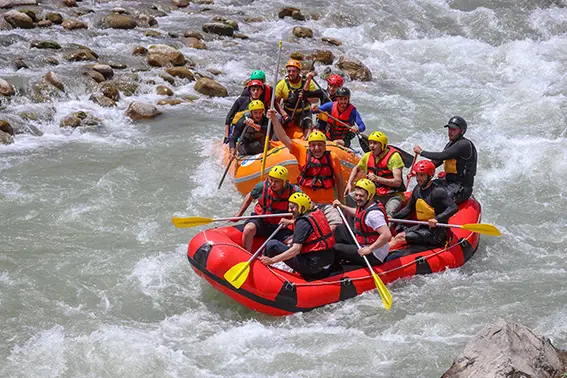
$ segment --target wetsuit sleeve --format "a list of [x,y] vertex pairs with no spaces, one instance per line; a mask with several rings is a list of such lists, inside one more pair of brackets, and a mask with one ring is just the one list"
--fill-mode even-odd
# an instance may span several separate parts
[[450,197],[445,189],[440,187],[434,189],[432,194],[432,198],[435,208],[445,208],[445,210],[439,214],[434,217],[441,223],[447,223],[450,217],[458,212],[458,207],[451,197]]
[[309,235],[313,232],[313,228],[307,219],[298,219],[295,224],[295,226],[292,243],[297,244],[303,244]]
[[422,151],[420,155],[426,158],[436,161],[442,161],[450,159],[465,158],[471,156],[472,152],[472,147],[470,142],[464,139],[460,139],[440,153],[436,152]]
[[319,107],[319,111],[324,111],[328,113],[331,113],[333,102],[327,102]]
[[366,127],[359,113],[356,108],[351,112],[351,113],[349,117],[349,123],[351,124],[356,123],[360,132],[364,132],[366,129]]
[[407,218],[414,212],[416,201],[416,196],[415,191],[416,193],[417,187],[412,193],[412,194],[406,206],[396,213],[392,215],[392,218],[402,219],[406,219]]
[[257,200],[261,195],[263,191],[264,187],[264,181],[260,181],[262,182],[257,183],[254,187],[250,193],[250,196],[255,200]]
[[244,122],[245,118],[243,116],[236,124],[234,128],[233,132],[230,137],[229,143],[229,147],[231,148],[235,148],[236,146],[237,141],[240,137],[242,134],[245,125]]
[[249,101],[249,97],[244,97],[240,96],[242,97],[237,98],[226,117],[225,124],[230,125],[236,113],[245,109],[241,109],[244,101]]

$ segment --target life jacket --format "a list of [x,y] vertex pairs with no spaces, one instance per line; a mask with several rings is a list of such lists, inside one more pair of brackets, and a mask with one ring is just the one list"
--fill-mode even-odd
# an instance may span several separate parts
[[416,202],[415,208],[416,216],[419,221],[427,221],[435,217],[435,211],[433,207],[429,204],[422,198],[418,198]]
[[375,211],[381,211],[387,223],[387,216],[386,211],[383,205],[379,202],[375,202],[366,209],[359,207],[358,206],[355,213],[354,222],[354,233],[359,244],[364,245],[369,245],[375,242],[378,238],[380,234],[373,229],[367,226],[365,221],[366,217],[370,212]]
[[[288,95],[287,99],[284,99],[284,107],[286,111],[288,110],[293,111],[296,107],[297,102],[299,99],[299,95],[303,89],[304,86],[307,79],[302,76],[301,79],[301,84],[299,88],[293,88],[290,83],[287,77],[284,80],[288,90]],[[297,105],[297,110],[301,111],[302,109]],[[305,109],[309,109],[309,105],[304,108]]]
[[327,250],[335,246],[335,239],[325,216],[320,209],[316,209],[316,210],[309,212],[301,217],[305,218],[309,222],[313,229],[313,232],[307,237],[302,245],[301,253],[309,253]]
[[[255,128],[250,126],[244,125],[244,131],[241,137],[245,141],[251,142],[265,139],[267,131],[267,126],[268,120],[264,115],[261,120],[257,123],[256,121],[253,122],[260,125],[260,130],[256,130]],[[248,113],[244,116],[252,119],[250,113]]]
[[272,93],[272,89],[270,85],[266,83],[264,85],[264,91],[262,100],[266,108],[267,110],[271,102]]
[[313,156],[310,150],[307,150],[307,161],[305,166],[300,167],[300,176],[298,181],[299,185],[310,188],[314,190],[321,189],[329,189],[335,187],[335,182],[333,174],[333,169],[331,161],[331,151],[325,151],[322,157],[318,159]]
[[[386,154],[383,155],[377,163],[375,157],[371,152],[368,159],[367,167],[367,171],[374,173],[377,176],[382,177],[386,179],[391,179],[394,177],[393,172],[388,169],[388,162],[394,153],[399,153],[399,151],[391,146],[387,146]],[[402,179],[402,182],[400,186],[396,188],[376,183],[376,195],[380,196],[384,196],[399,193],[403,193],[406,188]]]
[[[262,193],[254,209],[254,213],[259,215],[284,213],[288,212],[288,199],[295,191],[294,186],[288,182],[286,182],[280,193],[273,191],[266,178],[264,184]],[[270,217],[263,220],[269,223],[276,224],[281,220],[281,217]]]
[[[329,117],[327,121],[328,125],[327,132],[327,137],[331,140],[343,139],[346,135],[350,128],[341,123],[340,123]],[[332,107],[331,116],[338,119],[349,125],[349,119],[352,111],[356,108],[350,103],[345,110],[341,113],[338,108],[338,102],[334,101]]]
[[[460,182],[465,186],[472,187],[474,183],[474,176],[476,175],[477,161],[477,152],[473,143],[469,140],[463,137],[459,139],[467,140],[471,146],[471,156],[468,158],[449,159],[444,161],[444,170],[446,174],[445,179],[449,182]],[[450,142],[445,146],[444,150],[450,146],[455,142]]]

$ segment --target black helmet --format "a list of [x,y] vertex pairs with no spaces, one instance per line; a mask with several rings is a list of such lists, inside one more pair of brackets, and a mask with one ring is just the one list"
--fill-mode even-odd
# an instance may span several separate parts
[[462,130],[463,134],[467,129],[467,123],[462,117],[458,116],[454,116],[450,118],[448,122],[444,127],[458,128]]
[[349,89],[345,87],[338,88],[335,94],[336,97],[351,97],[351,93]]

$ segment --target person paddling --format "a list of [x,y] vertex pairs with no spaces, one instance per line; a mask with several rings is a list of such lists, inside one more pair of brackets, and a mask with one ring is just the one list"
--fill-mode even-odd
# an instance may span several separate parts
[[363,247],[359,249],[353,240],[348,230],[344,224],[339,225],[335,232],[336,239],[335,250],[335,261],[345,260],[361,265],[367,264],[362,256],[366,256],[371,265],[378,265],[384,262],[388,254],[389,248],[389,242],[392,237],[387,221],[386,211],[381,203],[374,200],[374,196],[376,191],[376,187],[373,182],[368,179],[364,178],[356,183],[354,194],[354,199],[357,205],[356,209],[346,206],[335,200],[333,206],[338,207],[347,215],[354,218],[354,232],[357,242]]
[[[336,92],[335,96],[336,100],[332,102],[325,103],[319,107],[315,105],[312,106],[312,113],[324,112],[329,114],[333,117],[328,117],[326,133],[328,139],[338,144],[350,147],[351,140],[354,138],[356,132],[362,132],[367,129],[360,115],[355,106],[350,103],[351,93],[349,89],[345,87],[341,87]],[[343,122],[336,121],[337,119]]]
[[[253,100],[248,107],[248,111],[236,124],[233,132],[229,140],[230,156],[241,155],[252,155],[261,153],[263,150],[263,146],[267,131],[268,121],[265,115],[265,107],[262,101],[258,100]],[[237,143],[239,138],[242,138],[237,151]]]
[[436,167],[444,164],[445,177],[438,180],[440,184],[446,187],[450,195],[454,197],[456,203],[459,204],[467,200],[472,194],[474,182],[474,178],[477,170],[477,153],[476,148],[472,141],[463,136],[467,130],[467,123],[461,116],[452,116],[444,127],[448,129],[448,135],[449,141],[444,148],[442,152],[436,152],[424,151],[418,144],[414,148],[414,152],[426,158],[433,160]]
[[266,265],[270,265],[282,261],[295,271],[303,275],[312,275],[319,274],[329,269],[334,260],[334,251],[335,239],[328,223],[322,211],[318,208],[312,209],[312,202],[308,195],[301,193],[294,193],[289,198],[289,212],[293,213],[293,220],[282,218],[279,223],[289,226],[293,226],[293,235],[290,247],[279,240],[270,240],[267,244],[263,256],[258,258]]
[[[254,200],[258,200],[253,212],[251,215],[257,215],[286,213],[288,210],[288,199],[293,193],[300,192],[299,186],[290,184],[288,180],[288,169],[280,165],[276,165],[270,169],[266,180],[255,185],[252,191],[246,195],[240,208],[235,217],[240,217]],[[271,218],[260,218],[250,219],[245,222],[242,237],[242,244],[245,249],[251,252],[252,250],[253,238],[257,235],[267,237],[274,233],[281,218],[279,217],[273,217]],[[291,234],[287,228],[282,228],[274,238],[277,240],[282,240]]]
[[352,170],[345,189],[345,196],[352,191],[352,185],[357,176],[362,172],[376,185],[376,199],[384,205],[388,215],[391,215],[401,209],[404,197],[405,187],[403,180],[402,172],[404,165],[400,152],[395,148],[388,145],[388,137],[383,132],[375,131],[370,134],[368,138],[370,151],[365,154],[360,160],[357,166]]
[[[446,242],[447,236],[446,228],[436,227],[437,223],[448,223],[449,218],[458,211],[458,207],[443,186],[432,180],[435,173],[435,166],[430,160],[421,160],[415,164],[414,169],[417,183],[408,202],[404,208],[397,213],[393,214],[392,218],[401,219],[407,219],[411,214],[415,214],[419,221],[427,221],[429,225],[416,225],[408,227],[402,226],[398,226],[400,230],[405,230],[396,235],[390,242],[390,250],[403,242],[414,245],[437,246],[442,246]],[[390,254],[389,259],[394,258]]]

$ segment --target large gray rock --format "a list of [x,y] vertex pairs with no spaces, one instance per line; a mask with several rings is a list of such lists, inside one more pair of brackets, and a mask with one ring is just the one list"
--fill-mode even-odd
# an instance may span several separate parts
[[137,24],[136,20],[132,17],[128,15],[112,13],[104,17],[102,21],[102,26],[107,28],[120,29],[131,29],[136,28]]
[[227,97],[228,93],[227,89],[219,83],[212,79],[206,77],[202,77],[196,82],[194,87],[197,92],[213,97]]
[[15,90],[13,86],[9,83],[3,79],[0,78],[0,95],[9,96],[11,96],[15,94]]
[[14,10],[11,10],[3,14],[4,19],[14,28],[30,29],[35,27],[33,19],[25,13]]
[[567,371],[567,352],[556,349],[547,338],[538,336],[532,331],[526,327],[501,319],[496,322],[485,327],[468,343],[464,350],[454,361],[450,369],[443,374],[442,378],[557,378]]
[[63,20],[62,25],[65,29],[70,30],[84,29],[88,29],[88,25],[84,22],[73,19],[67,19]]
[[194,81],[195,77],[194,73],[190,71],[187,67],[170,67],[165,69],[166,72],[170,75],[174,77],[176,77],[184,79],[189,79],[190,81]]
[[215,22],[213,23],[207,23],[203,24],[202,29],[204,32],[214,34],[225,36],[233,36],[234,32],[235,29],[231,26],[227,24],[219,22]]
[[313,32],[311,28],[299,26],[295,26],[292,31],[293,35],[299,38],[312,38],[313,36]]
[[348,58],[344,56],[340,56],[337,66],[347,74],[352,80],[365,81],[372,81],[372,76],[371,72],[368,67],[363,64],[360,60],[353,58]]
[[133,120],[151,119],[161,114],[161,113],[154,105],[135,101],[130,104],[125,114]]
[[0,0],[0,8],[8,8],[16,6],[23,6],[28,5],[30,6],[37,5],[37,0]]
[[186,62],[184,55],[180,51],[173,47],[166,45],[160,44],[150,46],[148,50],[147,61],[149,65],[154,67],[175,66],[183,66]]

